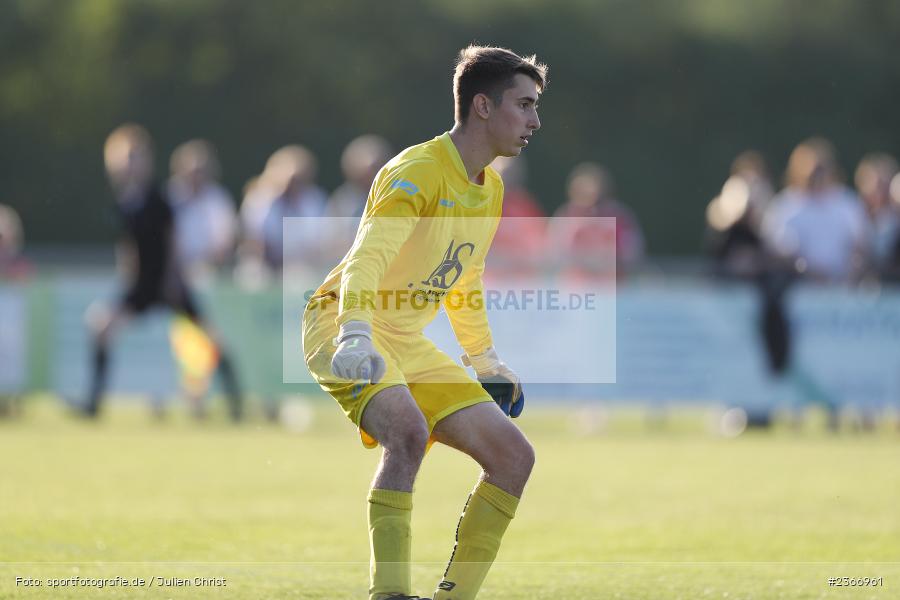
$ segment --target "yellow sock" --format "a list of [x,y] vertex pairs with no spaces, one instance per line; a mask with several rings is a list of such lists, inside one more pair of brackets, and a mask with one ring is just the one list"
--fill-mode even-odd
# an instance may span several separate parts
[[412,493],[399,491],[380,489],[371,489],[368,498],[369,505],[368,516],[371,552],[370,563],[370,585],[369,596],[370,600],[379,600],[384,597],[396,594],[410,594],[411,584],[410,566]]
[[489,483],[481,481],[470,495],[457,529],[456,542],[449,564],[434,596],[434,600],[470,600],[475,598],[498,552],[502,537],[515,514],[519,499]]

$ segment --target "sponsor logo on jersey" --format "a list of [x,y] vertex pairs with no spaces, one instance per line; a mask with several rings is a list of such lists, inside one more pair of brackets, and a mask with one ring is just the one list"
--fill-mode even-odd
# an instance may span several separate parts
[[455,582],[451,582],[446,580],[442,580],[438,585],[438,589],[446,591],[448,591],[452,590],[455,586]]
[[442,261],[422,283],[437,288],[446,290],[453,286],[462,274],[463,267],[459,259],[460,253],[464,250],[468,250],[468,256],[472,256],[474,252],[475,246],[473,243],[467,242],[462,243],[454,248],[455,240],[451,240]]
[[398,179],[391,183],[390,188],[393,189],[400,189],[406,192],[410,195],[415,195],[418,191],[418,187],[411,182],[406,180]]
[[440,205],[448,208],[452,208],[455,204],[455,202],[454,201],[443,198],[442,197],[439,201]]

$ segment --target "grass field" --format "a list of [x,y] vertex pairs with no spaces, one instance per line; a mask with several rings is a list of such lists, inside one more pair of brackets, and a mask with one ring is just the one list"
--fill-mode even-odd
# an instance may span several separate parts
[[[569,412],[533,407],[519,420],[537,448],[538,465],[480,599],[726,599],[900,598],[900,435],[895,431],[830,436],[815,430],[752,432],[731,440],[708,435],[702,415],[685,415],[651,431],[632,416],[614,417],[603,435],[574,435]],[[0,422],[0,598],[226,598],[254,600],[269,598],[365,599],[368,562],[364,496],[379,453],[363,450],[350,426],[330,403],[315,404],[312,429],[301,435],[261,421],[236,428],[216,419],[196,424],[177,412],[162,421],[152,420],[142,406],[115,406],[99,424],[71,420],[50,401],[34,400],[20,418]],[[417,593],[432,593],[451,549],[458,515],[479,472],[475,464],[438,445],[427,455],[414,500],[414,582]],[[83,578],[154,578],[152,587],[48,587],[48,579]],[[829,587],[828,577],[883,577],[882,587]],[[158,578],[224,578],[225,585],[178,587],[158,585]],[[41,588],[17,583],[16,576],[43,581]]]

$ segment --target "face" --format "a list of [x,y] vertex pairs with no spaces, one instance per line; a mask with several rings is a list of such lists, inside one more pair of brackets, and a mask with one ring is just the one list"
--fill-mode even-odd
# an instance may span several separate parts
[[186,180],[191,189],[196,193],[200,191],[207,183],[209,179],[207,170],[202,166],[197,166],[186,173]]
[[832,163],[822,152],[808,146],[802,145],[794,151],[789,161],[789,180],[801,188],[813,194],[817,194],[825,190],[833,183],[834,175]]
[[131,141],[125,141],[115,144],[107,149],[105,159],[107,171],[110,179],[115,187],[127,187],[131,185],[144,185],[151,179],[153,170],[153,159],[149,148],[142,144]]
[[882,167],[872,165],[862,169],[860,174],[857,178],[857,185],[860,196],[867,206],[874,211],[880,210],[890,202],[890,195],[891,181],[893,173]]
[[597,203],[604,195],[604,183],[601,178],[587,174],[583,174],[573,178],[568,187],[568,195],[570,202],[584,206],[589,206]]
[[541,125],[537,112],[539,94],[537,83],[525,74],[515,74],[513,87],[505,90],[500,105],[495,105],[489,99],[485,99],[489,109],[487,119],[487,130],[497,156],[518,156],[528,144],[531,136]]

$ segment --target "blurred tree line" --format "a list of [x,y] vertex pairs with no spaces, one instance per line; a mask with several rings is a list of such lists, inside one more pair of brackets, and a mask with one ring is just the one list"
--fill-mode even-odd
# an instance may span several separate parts
[[102,142],[110,130],[127,119],[145,124],[157,138],[160,173],[166,174],[169,151],[193,136],[208,138],[219,148],[226,184],[239,199],[245,180],[258,173],[272,150],[286,143],[301,142],[319,154],[321,183],[329,189],[340,183],[338,160],[343,146],[358,133],[373,132],[386,136],[399,150],[452,127],[451,68],[457,49],[473,41],[503,45],[522,53],[534,52],[551,66],[550,85],[542,106],[543,129],[527,152],[531,186],[548,211],[562,203],[567,171],[580,160],[593,159],[608,165],[617,178],[621,199],[634,208],[645,228],[653,254],[687,254],[699,252],[705,203],[718,191],[734,155],[749,146],[763,151],[778,178],[789,150],[800,138],[819,133],[835,140],[847,171],[869,149],[900,153],[900,2],[889,0],[394,0],[388,2],[263,0],[0,0],[0,199],[20,210],[30,243],[109,241],[115,232],[102,165]]

